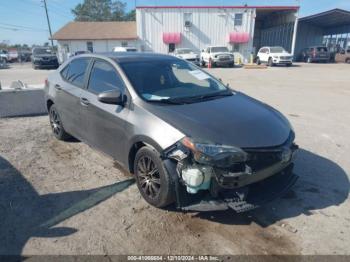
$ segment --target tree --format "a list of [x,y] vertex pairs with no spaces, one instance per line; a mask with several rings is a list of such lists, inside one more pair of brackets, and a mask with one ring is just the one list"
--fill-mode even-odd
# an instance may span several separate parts
[[77,5],[72,11],[75,17],[75,21],[130,21],[135,20],[135,11],[133,10],[125,14],[126,3],[116,0],[84,0],[83,3]]

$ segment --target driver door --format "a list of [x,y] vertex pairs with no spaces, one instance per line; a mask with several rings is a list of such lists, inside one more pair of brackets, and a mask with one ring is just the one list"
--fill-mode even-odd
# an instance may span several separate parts
[[129,108],[123,106],[103,103],[98,100],[98,95],[103,92],[118,89],[124,94],[126,93],[126,88],[124,83],[116,69],[112,64],[105,60],[101,59],[95,59],[91,68],[87,88],[81,91],[81,113],[82,117],[87,123],[87,128],[85,135],[87,142],[94,147],[109,155],[115,159],[121,161],[123,153],[125,150],[126,143],[125,143],[127,135],[125,131],[125,126],[129,111]]

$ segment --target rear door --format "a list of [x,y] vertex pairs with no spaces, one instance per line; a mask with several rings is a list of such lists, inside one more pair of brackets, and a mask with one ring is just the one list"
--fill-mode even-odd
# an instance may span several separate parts
[[259,53],[259,55],[260,61],[265,62],[269,61],[268,60],[268,56],[269,56],[268,52],[268,48],[262,48]]
[[81,94],[81,99],[86,104],[82,106],[82,118],[86,121],[87,127],[84,135],[89,144],[99,149],[105,153],[120,161],[122,160],[122,156],[125,151],[126,141],[125,125],[129,110],[127,107],[102,103],[98,99],[98,94],[107,91],[118,89],[124,94],[127,93],[125,85],[115,67],[108,61],[101,59],[95,59],[92,65],[88,82],[87,87]]
[[81,92],[85,85],[87,78],[86,72],[88,67],[91,60],[90,58],[78,58],[71,61],[60,73],[61,77],[57,83],[56,82],[54,86],[56,94],[55,95],[55,104],[60,116],[65,129],[69,133],[78,138],[81,139],[82,131],[80,128],[82,120],[80,116],[80,98]]

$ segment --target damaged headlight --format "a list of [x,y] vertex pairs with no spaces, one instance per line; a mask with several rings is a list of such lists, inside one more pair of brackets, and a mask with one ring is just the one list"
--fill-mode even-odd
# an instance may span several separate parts
[[241,149],[237,147],[225,145],[218,145],[214,144],[204,143],[197,142],[188,137],[186,137],[181,140],[182,145],[189,149],[193,154],[194,160],[199,163],[212,165],[224,167],[230,166],[236,163],[241,163],[247,161],[248,156],[246,152]]

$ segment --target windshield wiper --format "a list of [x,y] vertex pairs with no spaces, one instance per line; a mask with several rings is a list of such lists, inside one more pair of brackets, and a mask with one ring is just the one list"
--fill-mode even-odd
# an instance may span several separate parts
[[147,102],[156,103],[172,104],[175,105],[183,104],[184,103],[177,101],[172,100],[174,99],[158,99],[156,100],[147,100]]
[[161,103],[177,105],[184,104],[189,104],[191,103],[204,101],[208,99],[212,99],[220,97],[231,96],[233,95],[233,92],[228,90],[224,90],[219,92],[208,94],[201,95],[188,97],[183,97],[171,98],[155,100],[148,100],[148,102]]

